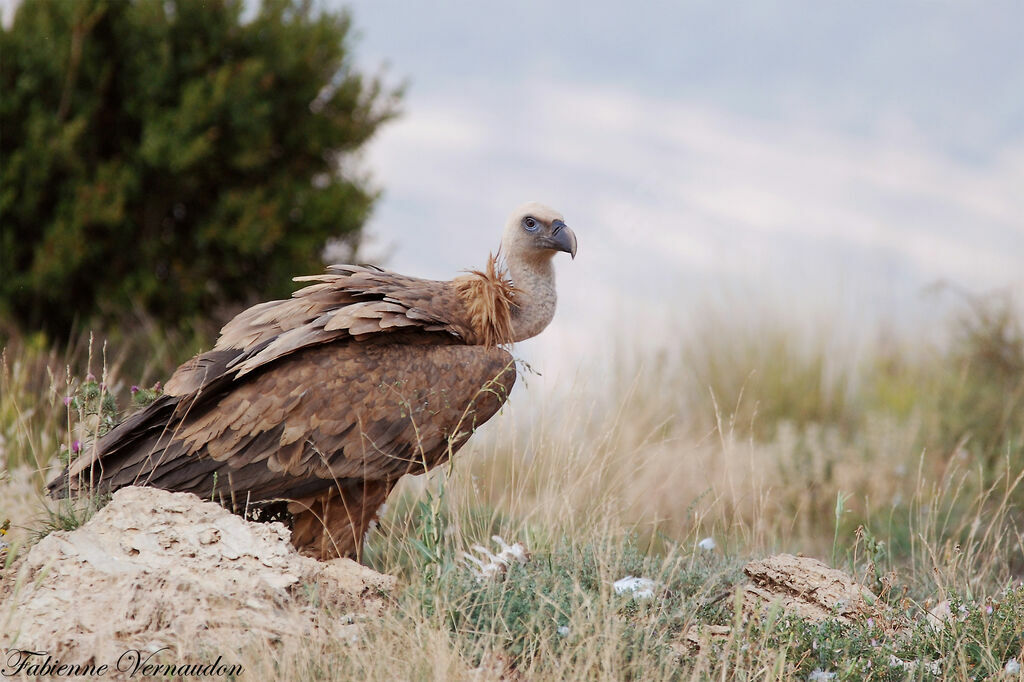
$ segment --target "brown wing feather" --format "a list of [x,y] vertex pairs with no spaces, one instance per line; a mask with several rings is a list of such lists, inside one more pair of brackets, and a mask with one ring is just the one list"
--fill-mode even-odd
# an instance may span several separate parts
[[99,458],[74,473],[113,488],[138,483],[210,496],[216,471],[216,492],[256,502],[277,498],[297,498],[323,491],[342,479],[393,481],[405,473],[422,471],[448,459],[467,440],[472,431],[499,410],[515,381],[513,358],[499,347],[344,343],[305,349],[243,379],[220,385],[219,394],[198,398],[188,407],[168,396],[150,418],[139,418],[133,428],[112,432],[99,443]]
[[[508,354],[490,346],[511,339],[510,312],[514,291],[492,257],[485,272],[474,272],[450,282],[425,280],[362,266],[332,265],[325,274],[295,279],[316,282],[296,292],[291,299],[260,304],[241,313],[225,326],[215,348],[183,364],[167,383],[164,398],[118,426],[49,485],[52,495],[73,493],[85,476],[113,487],[148,481],[164,487],[202,492],[215,471],[235,477],[232,489],[244,487],[266,496],[302,493],[331,477],[401,475],[417,457],[429,465],[469,435],[452,431],[458,421],[450,405],[465,407],[470,396],[499,374],[500,401],[487,394],[461,421],[466,425],[483,422],[500,405],[516,376]],[[414,410],[409,414],[432,417],[423,428],[405,416],[400,398],[403,387],[432,414],[424,415]],[[383,394],[374,396],[365,390],[369,376],[379,383]],[[296,490],[295,479],[313,476]],[[457,350],[454,344],[484,344]]]
[[[324,274],[294,279],[316,282],[295,292],[291,299],[263,303],[243,311],[224,327],[214,349],[181,366],[166,384],[166,393],[181,396],[191,394],[226,373],[239,377],[301,349],[345,339],[363,340],[385,334],[392,341],[406,343],[416,334],[429,334],[431,343],[459,343],[491,345],[508,341],[507,334],[494,334],[495,326],[485,317],[488,311],[496,310],[508,316],[508,305],[494,307],[491,287],[472,286],[485,273],[474,273],[451,282],[420,279],[362,266],[334,265]],[[489,302],[483,308],[477,300]]]

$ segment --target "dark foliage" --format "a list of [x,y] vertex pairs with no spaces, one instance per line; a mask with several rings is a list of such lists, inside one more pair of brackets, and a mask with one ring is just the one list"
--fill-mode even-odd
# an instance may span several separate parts
[[324,243],[339,238],[354,248],[376,196],[365,177],[352,172],[344,163],[395,111],[399,94],[356,72],[350,63],[350,20],[346,14],[317,13],[304,0],[262,0],[257,16],[242,21],[246,4],[239,0],[24,0],[9,27],[0,31],[0,230],[0,316],[25,329],[42,329],[63,340],[77,323],[114,320],[138,305],[160,322],[179,324],[194,316],[222,313],[258,297],[288,294],[291,276],[319,269]]

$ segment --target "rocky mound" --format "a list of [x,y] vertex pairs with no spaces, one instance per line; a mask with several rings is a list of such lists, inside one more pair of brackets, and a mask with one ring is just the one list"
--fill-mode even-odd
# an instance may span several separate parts
[[318,629],[329,629],[333,636],[352,638],[364,618],[379,614],[395,581],[345,558],[323,563],[297,554],[289,542],[289,532],[281,523],[253,523],[190,494],[135,487],[117,491],[108,505],[76,531],[51,533],[0,577],[0,648],[46,652],[54,658],[81,664],[91,661],[112,664],[126,651],[152,652],[168,646],[166,655],[195,659],[198,655],[236,652],[248,642],[308,636]]
[[[876,616],[886,624],[885,609],[880,606],[876,596],[852,577],[813,558],[780,554],[750,562],[743,568],[751,583],[735,587],[740,593],[744,618],[761,617],[773,609],[814,623],[832,618],[848,624]],[[729,626],[706,625],[692,627],[683,634],[681,652],[706,649],[710,641],[729,638],[732,630]]]
[[813,558],[781,554],[748,563],[743,570],[753,583],[743,587],[743,607],[745,612],[754,614],[776,605],[784,611],[813,622],[834,618],[847,623],[865,619],[875,614],[874,606],[878,598],[850,576]]

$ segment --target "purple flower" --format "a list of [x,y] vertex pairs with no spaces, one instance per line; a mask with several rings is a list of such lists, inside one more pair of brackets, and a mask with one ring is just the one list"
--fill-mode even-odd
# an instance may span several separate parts
[[72,400],[71,396],[67,396],[63,398],[63,403],[65,406],[69,406],[71,404]]
[[82,447],[81,441],[76,439],[72,444],[72,450],[74,453],[78,453],[81,451]]
[[86,382],[94,382],[96,381],[96,377],[90,372],[89,372],[86,377]]
[[136,394],[140,390],[138,386],[136,385],[132,385],[130,389],[130,391],[132,395]]

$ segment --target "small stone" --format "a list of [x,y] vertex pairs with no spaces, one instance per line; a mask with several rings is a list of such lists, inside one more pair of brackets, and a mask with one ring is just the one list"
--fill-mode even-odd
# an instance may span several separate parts
[[657,584],[651,579],[639,577],[627,576],[613,583],[614,592],[621,595],[629,593],[634,598],[640,600],[652,599],[654,596],[654,589]]

